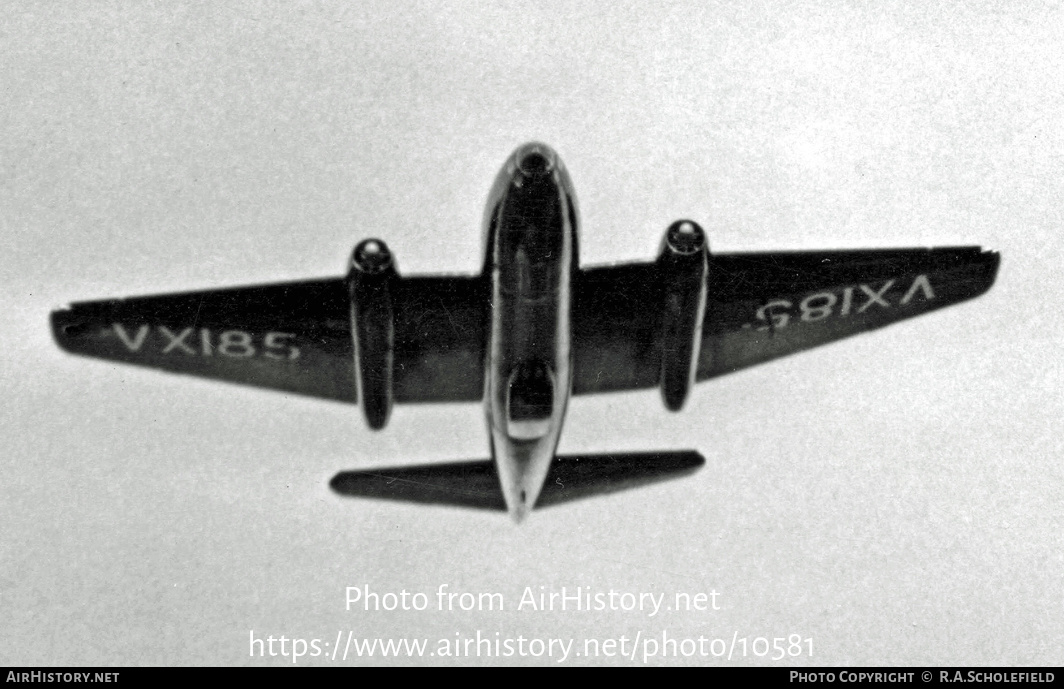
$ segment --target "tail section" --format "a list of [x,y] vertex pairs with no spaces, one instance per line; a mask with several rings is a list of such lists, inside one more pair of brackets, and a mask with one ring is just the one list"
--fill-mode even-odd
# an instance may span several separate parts
[[540,508],[595,496],[641,487],[661,481],[688,475],[702,466],[706,460],[695,450],[633,453],[619,453],[559,456],[555,459],[536,505]]
[[341,495],[494,510],[505,511],[506,505],[502,495],[494,462],[490,460],[465,462],[374,470],[340,472],[329,482],[332,489]]
[[[341,472],[332,479],[330,486],[341,495],[502,511],[506,510],[495,464],[489,460],[375,470]],[[692,473],[704,464],[704,457],[695,450],[558,456],[553,463],[536,504],[539,508],[643,486]]]

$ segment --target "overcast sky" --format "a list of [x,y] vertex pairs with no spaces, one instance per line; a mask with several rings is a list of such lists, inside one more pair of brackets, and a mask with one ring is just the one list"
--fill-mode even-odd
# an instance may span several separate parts
[[[251,657],[250,635],[320,640],[324,654],[298,663],[328,666],[336,637],[439,639],[572,639],[579,653],[588,639],[749,639],[747,658],[648,658],[650,664],[775,664],[753,654],[753,639],[800,636],[802,653],[779,664],[1060,664],[1064,635],[1064,491],[1060,307],[1064,178],[1064,12],[1058,3],[769,3],[653,3],[624,8],[563,3],[261,3],[51,6],[15,2],[0,8],[0,257],[3,477],[0,481],[0,665],[284,664],[292,659]],[[368,235],[386,240],[404,273],[473,273],[482,261],[480,222],[491,179],[514,147],[533,138],[552,144],[568,167],[579,199],[585,265],[651,258],[668,223],[689,216],[706,227],[713,251],[979,244],[1002,252],[998,284],[976,301],[700,385],[681,414],[667,413],[654,390],[572,400],[561,442],[562,453],[695,448],[707,457],[703,470],[681,481],[539,511],[518,527],[502,514],[343,499],[327,483],[338,470],[488,457],[481,405],[399,407],[384,432],[369,432],[355,407],[70,356],[54,346],[48,312],[72,301],[340,275],[353,245]],[[516,608],[526,587],[662,595],[717,591],[717,611],[540,611]],[[345,611],[347,586],[427,595],[427,611]],[[444,584],[450,592],[503,593],[504,611],[439,611],[435,594]],[[643,643],[633,657],[504,657],[506,663],[641,665]],[[349,659],[344,664],[495,663],[498,658]]]

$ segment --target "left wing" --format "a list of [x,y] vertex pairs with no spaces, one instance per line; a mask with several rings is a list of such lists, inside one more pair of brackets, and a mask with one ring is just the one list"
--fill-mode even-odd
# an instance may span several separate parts
[[348,295],[342,279],[325,279],[280,284],[76,303],[52,314],[53,333],[60,346],[73,353],[214,379],[349,402],[356,402]]
[[[60,346],[73,353],[175,372],[347,402],[356,402],[349,293],[345,279],[334,278],[268,285],[78,303],[52,314],[53,333]],[[395,289],[395,398],[397,402],[480,401],[483,388],[482,354],[484,343],[484,282],[476,277],[416,277],[397,279]]]

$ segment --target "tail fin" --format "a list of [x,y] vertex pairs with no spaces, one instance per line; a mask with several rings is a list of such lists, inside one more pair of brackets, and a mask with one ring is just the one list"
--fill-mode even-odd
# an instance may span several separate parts
[[[504,511],[506,507],[500,488],[495,463],[490,460],[374,470],[341,472],[329,482],[333,490],[343,495]],[[554,461],[536,505],[540,508],[580,499],[619,491],[689,474],[704,464],[704,458],[696,450],[559,456]]]

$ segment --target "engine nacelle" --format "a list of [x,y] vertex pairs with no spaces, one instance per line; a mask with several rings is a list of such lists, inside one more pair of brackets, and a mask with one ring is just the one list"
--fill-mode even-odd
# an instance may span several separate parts
[[698,365],[707,295],[708,273],[708,243],[701,227],[688,219],[672,223],[666,232],[658,262],[664,308],[662,323],[662,356],[660,387],[666,408],[674,412],[681,409],[694,382]]
[[375,239],[367,239],[358,244],[353,252],[347,280],[350,294],[352,335],[354,344],[354,364],[358,401],[368,425],[375,430],[383,428],[388,421],[394,398],[393,373],[395,331],[392,292],[397,273],[392,254],[384,243]]

